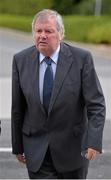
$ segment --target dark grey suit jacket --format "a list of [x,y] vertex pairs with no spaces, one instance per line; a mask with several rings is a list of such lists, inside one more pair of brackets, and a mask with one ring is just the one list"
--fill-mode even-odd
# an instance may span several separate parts
[[78,168],[83,165],[83,159],[84,159],[81,155],[81,151],[86,149],[89,147],[93,148],[101,152],[102,150],[102,138],[105,116],[105,103],[102,90],[94,68],[93,61],[90,53],[84,50],[69,45],[61,42],[60,52],[57,67],[52,95],[49,108],[48,117],[40,101],[39,90],[39,53],[35,46],[29,48],[19,53],[14,56],[13,64],[12,87],[12,145],[14,154],[25,153],[26,158],[27,162],[27,166],[30,171],[37,171],[42,163],[44,157],[48,146],[50,147],[50,149],[54,165],[59,172],[70,171]]

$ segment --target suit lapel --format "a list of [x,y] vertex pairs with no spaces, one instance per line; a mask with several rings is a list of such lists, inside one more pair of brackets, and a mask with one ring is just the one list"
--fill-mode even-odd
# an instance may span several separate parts
[[58,61],[56,72],[54,83],[53,92],[52,90],[52,95],[49,108],[49,114],[51,110],[56,99],[59,92],[60,91],[65,78],[66,77],[69,70],[72,64],[73,60],[72,55],[71,57],[71,52],[65,45],[61,43],[61,47]]
[[37,102],[40,106],[43,112],[45,113],[45,112],[40,100],[39,85],[39,53],[36,48],[35,48],[34,52],[33,52],[29,58],[30,58],[29,63],[30,61],[29,67],[30,79],[32,87],[31,86],[34,97],[37,101]]

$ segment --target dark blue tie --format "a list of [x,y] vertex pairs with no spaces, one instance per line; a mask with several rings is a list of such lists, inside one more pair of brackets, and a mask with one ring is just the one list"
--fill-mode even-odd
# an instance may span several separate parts
[[46,111],[47,113],[48,111],[49,105],[52,91],[53,85],[53,73],[51,63],[52,63],[52,59],[50,57],[46,57],[44,60],[46,62],[47,66],[44,77],[43,92],[43,104]]

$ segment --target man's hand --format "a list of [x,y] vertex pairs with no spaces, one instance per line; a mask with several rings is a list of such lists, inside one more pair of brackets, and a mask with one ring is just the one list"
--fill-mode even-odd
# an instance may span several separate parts
[[24,155],[22,154],[17,154],[16,157],[18,161],[23,163],[26,164],[26,160]]
[[88,148],[87,153],[86,151],[85,157],[86,159],[91,160],[96,159],[94,158],[98,155],[96,154],[99,154],[99,151],[94,150],[96,149]]

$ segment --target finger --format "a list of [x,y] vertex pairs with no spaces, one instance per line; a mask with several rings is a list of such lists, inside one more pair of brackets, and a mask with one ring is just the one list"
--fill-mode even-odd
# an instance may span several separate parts
[[96,158],[97,154],[98,153],[94,152],[92,154],[91,160],[94,160]]
[[91,160],[91,155],[87,153],[86,152],[85,158],[89,160]]
[[91,160],[95,159],[96,155],[96,151],[88,151],[86,155],[85,154],[86,159]]
[[20,161],[25,164],[26,163],[26,159],[23,157]]
[[26,159],[25,159],[24,155],[17,155],[16,157],[19,162],[26,163]]
[[20,162],[24,164],[26,163],[26,160],[24,159],[18,159],[19,161]]

